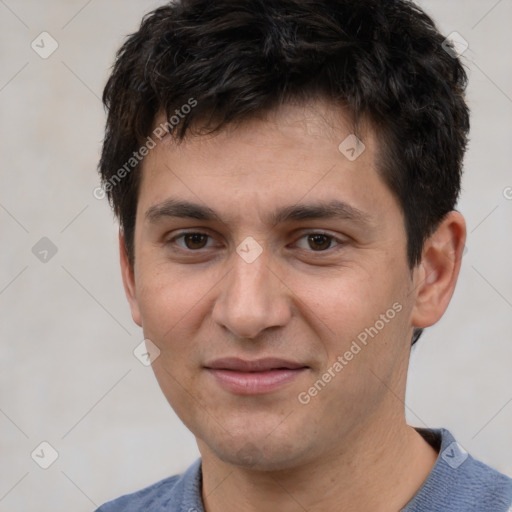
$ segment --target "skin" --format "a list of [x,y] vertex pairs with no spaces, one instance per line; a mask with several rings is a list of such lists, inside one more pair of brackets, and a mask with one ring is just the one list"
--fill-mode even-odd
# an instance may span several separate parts
[[[152,365],[159,385],[173,409],[195,436],[202,456],[203,498],[206,512],[331,510],[395,512],[406,505],[430,472],[438,455],[405,420],[404,397],[413,328],[433,325],[443,314],[455,289],[466,233],[464,218],[451,211],[425,244],[422,261],[411,273],[406,258],[406,236],[401,208],[377,172],[379,141],[369,126],[358,134],[367,148],[355,161],[349,161],[337,148],[352,130],[343,111],[323,101],[312,101],[305,105],[285,105],[267,115],[208,136],[188,136],[181,145],[166,137],[144,159],[136,220],[134,268],[130,267],[120,233],[122,277],[134,320],[161,352]],[[239,395],[223,389],[203,366],[210,360],[228,356],[251,360],[272,356],[300,362],[309,368],[277,391],[262,395]],[[309,219],[272,225],[267,216],[278,207],[340,199],[365,213],[365,223],[350,219]],[[299,403],[298,394],[309,390],[350,347],[354,340],[398,302],[403,308],[306,404]],[[148,210],[173,197],[213,208],[222,219],[213,221],[147,215]],[[248,235],[257,240],[263,252],[249,264],[235,250]],[[173,239],[185,230],[210,235],[199,240]],[[306,235],[321,231],[330,237],[311,240]]]

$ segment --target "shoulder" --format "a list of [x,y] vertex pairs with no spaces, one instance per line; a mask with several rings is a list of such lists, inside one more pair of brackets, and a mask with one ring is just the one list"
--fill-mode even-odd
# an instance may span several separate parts
[[195,462],[182,474],[172,476],[159,481],[136,492],[122,496],[106,503],[100,507],[94,512],[139,512],[142,510],[149,512],[159,512],[175,510],[180,510],[184,507],[195,508],[202,511],[201,496],[200,492],[201,476],[201,458]]
[[442,510],[446,512],[465,512],[469,511],[478,512],[510,512],[512,504],[512,479],[471,456],[454,438],[452,434],[446,429],[437,429],[428,431],[424,429],[416,429],[432,444],[433,437],[437,437],[437,442],[439,454],[437,461],[429,476],[413,498],[403,510],[403,512],[414,512],[426,510]]
[[461,471],[459,481],[461,492],[472,498],[473,502],[488,506],[492,504],[495,508],[491,507],[492,510],[501,511],[499,510],[508,511],[512,508],[512,479],[469,455],[466,468]]
[[155,507],[156,503],[166,500],[172,495],[172,491],[176,483],[179,479],[181,475],[177,475],[162,480],[136,492],[122,496],[114,500],[108,502],[98,508],[96,512],[116,512],[121,511],[125,512],[145,510],[154,510],[146,508],[149,506]]

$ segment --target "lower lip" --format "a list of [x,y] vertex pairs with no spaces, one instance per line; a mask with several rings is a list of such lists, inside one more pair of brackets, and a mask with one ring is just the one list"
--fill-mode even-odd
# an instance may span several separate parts
[[223,388],[236,394],[253,395],[269,393],[278,389],[292,381],[304,372],[308,368],[290,369],[282,369],[257,372],[245,372],[229,370],[215,369],[207,369],[216,379]]

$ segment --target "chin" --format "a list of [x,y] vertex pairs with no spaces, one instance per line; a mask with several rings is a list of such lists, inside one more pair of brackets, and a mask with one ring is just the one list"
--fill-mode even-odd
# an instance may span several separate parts
[[290,469],[296,466],[301,459],[306,459],[305,450],[300,447],[295,443],[285,442],[279,439],[272,439],[267,435],[263,442],[248,439],[245,441],[238,440],[235,442],[232,438],[228,439],[222,445],[208,444],[209,448],[217,458],[228,464],[249,470],[258,471],[280,471]]

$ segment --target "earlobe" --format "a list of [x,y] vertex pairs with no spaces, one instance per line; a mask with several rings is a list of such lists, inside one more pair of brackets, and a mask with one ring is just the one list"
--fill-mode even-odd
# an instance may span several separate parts
[[447,214],[434,233],[426,240],[423,250],[422,260],[414,273],[414,283],[415,303],[410,321],[414,327],[424,328],[432,325],[440,319],[446,310],[453,294],[459,273],[466,236],[466,228],[465,221],[462,215],[454,210]]
[[136,287],[135,284],[134,269],[131,265],[126,250],[124,236],[121,230],[119,232],[119,245],[120,261],[122,277],[125,293],[129,303],[133,320],[138,326],[142,327],[140,311],[137,299]]

